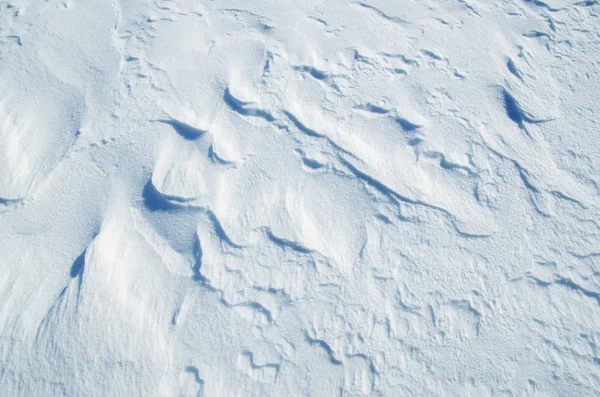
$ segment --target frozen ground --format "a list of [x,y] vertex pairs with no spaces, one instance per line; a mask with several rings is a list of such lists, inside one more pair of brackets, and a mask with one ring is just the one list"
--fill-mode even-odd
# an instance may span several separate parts
[[587,396],[600,395],[600,115],[600,4],[595,0],[374,0],[362,1],[248,0],[181,1],[115,0],[0,0],[0,396]]

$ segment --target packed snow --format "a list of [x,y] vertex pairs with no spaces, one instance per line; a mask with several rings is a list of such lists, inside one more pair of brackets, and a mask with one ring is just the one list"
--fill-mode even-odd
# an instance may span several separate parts
[[0,396],[15,396],[581,396],[600,395],[600,5],[597,0],[59,0],[1,0],[0,5]]

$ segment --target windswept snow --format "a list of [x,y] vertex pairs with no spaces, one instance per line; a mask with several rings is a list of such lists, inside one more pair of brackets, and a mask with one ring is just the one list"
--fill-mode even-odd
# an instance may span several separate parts
[[0,396],[591,396],[600,394],[600,5],[597,1],[555,0],[370,0],[366,1],[264,0],[12,0],[0,2]]

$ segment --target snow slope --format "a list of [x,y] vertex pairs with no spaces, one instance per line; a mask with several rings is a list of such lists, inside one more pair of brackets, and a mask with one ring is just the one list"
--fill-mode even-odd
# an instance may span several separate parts
[[600,4],[595,0],[328,0],[96,0],[0,0],[0,396],[600,396],[600,115]]

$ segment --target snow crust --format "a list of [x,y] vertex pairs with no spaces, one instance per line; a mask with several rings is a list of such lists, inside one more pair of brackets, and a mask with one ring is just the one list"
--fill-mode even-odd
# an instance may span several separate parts
[[598,105],[600,101],[600,4],[595,0],[371,0],[367,1],[267,0],[96,0],[0,0],[0,396],[591,396],[600,394],[600,150]]

